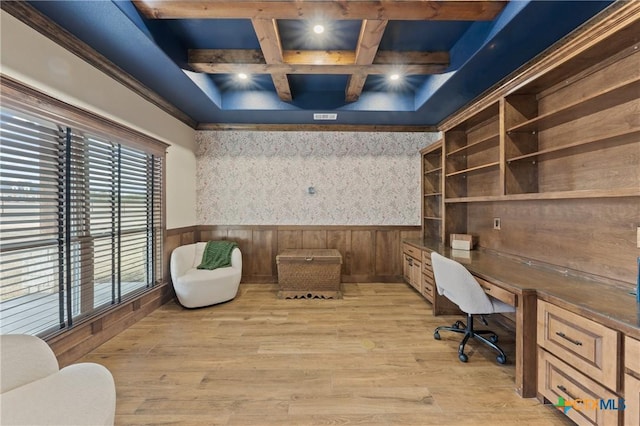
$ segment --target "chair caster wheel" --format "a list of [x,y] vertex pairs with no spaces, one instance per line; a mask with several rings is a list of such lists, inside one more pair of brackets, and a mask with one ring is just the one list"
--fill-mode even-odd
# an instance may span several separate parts
[[441,338],[439,332],[435,331],[437,332],[434,332],[434,339],[436,340],[440,340]]
[[496,359],[496,361],[500,364],[505,364],[506,362],[506,357],[502,355],[498,355]]
[[494,344],[498,342],[498,337],[497,335],[493,335],[492,336],[491,335],[489,339],[493,344],[494,342]]
[[462,353],[460,354],[459,355],[459,360],[464,363],[466,363],[468,360],[468,356],[466,354]]

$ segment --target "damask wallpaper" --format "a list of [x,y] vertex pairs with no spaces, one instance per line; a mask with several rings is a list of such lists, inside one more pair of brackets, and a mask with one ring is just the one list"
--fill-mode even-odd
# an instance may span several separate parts
[[[203,225],[420,225],[420,149],[438,140],[439,133],[290,132],[225,131],[200,131],[196,133],[197,193],[197,221]],[[309,187],[316,189],[314,194],[309,194]]]

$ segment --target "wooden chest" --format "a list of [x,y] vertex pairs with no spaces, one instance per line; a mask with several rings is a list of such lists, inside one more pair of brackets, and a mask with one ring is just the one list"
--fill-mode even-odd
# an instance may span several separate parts
[[341,271],[342,257],[339,251],[334,249],[287,249],[276,257],[277,261],[279,289],[278,298],[341,298]]

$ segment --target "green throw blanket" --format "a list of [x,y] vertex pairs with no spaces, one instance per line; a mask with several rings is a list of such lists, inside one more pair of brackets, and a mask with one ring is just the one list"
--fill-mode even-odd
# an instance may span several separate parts
[[197,269],[203,269],[212,270],[218,268],[231,266],[231,256],[233,249],[237,247],[237,243],[229,241],[208,241],[204,250],[201,264],[197,266]]

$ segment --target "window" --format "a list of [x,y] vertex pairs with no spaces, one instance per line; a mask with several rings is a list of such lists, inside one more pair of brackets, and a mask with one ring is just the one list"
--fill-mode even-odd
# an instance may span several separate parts
[[163,202],[164,150],[145,149],[137,142],[129,143],[118,135],[110,137],[103,120],[94,132],[86,122],[81,125],[43,113],[6,107],[3,101],[0,117],[0,332],[47,336],[138,295],[162,282]]

